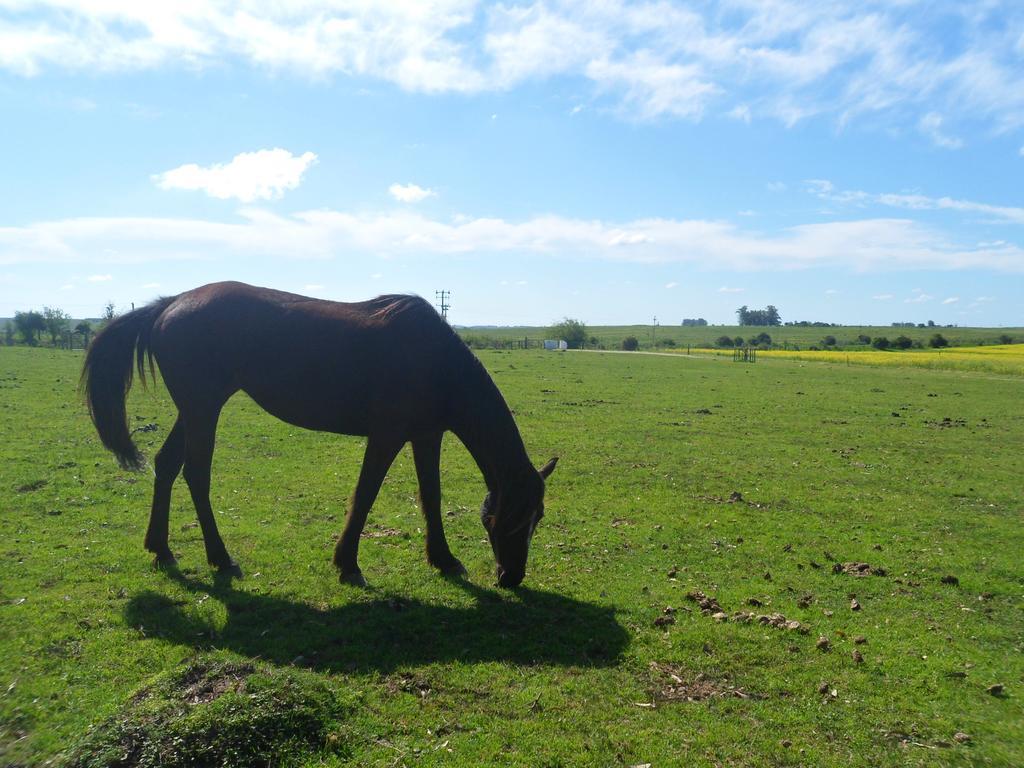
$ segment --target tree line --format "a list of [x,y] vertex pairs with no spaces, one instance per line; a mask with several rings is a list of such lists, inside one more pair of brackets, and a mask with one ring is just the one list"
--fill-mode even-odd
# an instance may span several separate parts
[[[4,331],[4,343],[9,346],[16,344],[19,336],[21,343],[31,346],[38,346],[43,340],[44,334],[49,337],[50,345],[57,347],[70,336],[76,334],[82,338],[83,346],[87,347],[93,334],[98,330],[89,320],[81,320],[72,326],[73,318],[60,308],[45,306],[41,312],[36,310],[16,311],[12,322],[8,323]],[[101,325],[116,315],[114,304],[109,302],[105,308]]]

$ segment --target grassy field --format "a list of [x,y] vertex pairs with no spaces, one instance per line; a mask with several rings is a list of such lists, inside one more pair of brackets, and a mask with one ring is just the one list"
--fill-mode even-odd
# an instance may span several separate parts
[[[897,328],[889,326],[860,326],[814,327],[787,326],[777,327],[727,326],[684,327],[677,325],[660,325],[654,330],[651,325],[587,326],[588,336],[594,336],[606,349],[618,349],[623,339],[629,336],[636,337],[642,348],[654,348],[659,340],[671,339],[677,346],[712,347],[717,338],[726,335],[733,339],[738,336],[748,340],[766,331],[775,345],[805,349],[811,346],[821,346],[825,335],[833,335],[839,347],[865,348],[857,339],[863,334],[872,338],[883,336],[893,340],[901,334],[925,346],[935,333],[940,333],[954,346],[971,346],[1000,343],[1000,337],[1008,336],[1016,343],[1024,342],[1024,328],[945,328],[941,327],[909,328]],[[552,338],[549,329],[541,327],[471,327],[458,329],[461,336],[484,346],[493,341],[506,342],[528,338],[534,341]]]
[[[1024,535],[1019,452],[1024,440],[1023,378],[915,368],[821,365],[764,357],[754,366],[719,359],[597,353],[481,352],[506,396],[536,462],[559,455],[523,589],[507,592],[493,588],[493,563],[477,513],[485,487],[467,452],[448,436],[442,462],[445,522],[452,548],[471,572],[465,582],[440,579],[425,563],[411,452],[400,455],[371,514],[359,561],[372,588],[340,586],[329,560],[361,458],[362,440],[301,431],[268,417],[244,396],[231,400],[221,420],[212,500],[225,541],[247,575],[242,581],[218,580],[204,562],[201,539],[183,482],[176,485],[170,528],[180,571],[154,571],[142,546],[151,492],[149,475],[123,473],[101,448],[75,391],[81,353],[0,347],[0,765],[174,765],[194,762],[256,765],[777,766],[1023,765],[1024,761]],[[129,412],[150,457],[172,423],[173,407],[160,388],[132,392]]]
[[[854,351],[822,350],[799,351],[776,349],[758,351],[759,360],[782,359],[845,365],[863,365],[887,367],[905,367],[1014,376],[1024,375],[1024,344],[937,349],[896,351],[881,351],[868,347]],[[693,348],[689,353],[696,355],[709,355],[732,358],[734,350]],[[687,352],[678,348],[670,352]]]

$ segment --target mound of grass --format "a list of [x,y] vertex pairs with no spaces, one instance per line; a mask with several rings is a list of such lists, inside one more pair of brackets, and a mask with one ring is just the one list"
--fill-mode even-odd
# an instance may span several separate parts
[[76,768],[111,768],[127,766],[174,768],[178,766],[292,765],[316,752],[345,752],[344,745],[333,731],[346,712],[329,688],[314,675],[212,658],[199,658],[158,677],[135,692],[115,715],[92,729],[73,750],[67,764]]

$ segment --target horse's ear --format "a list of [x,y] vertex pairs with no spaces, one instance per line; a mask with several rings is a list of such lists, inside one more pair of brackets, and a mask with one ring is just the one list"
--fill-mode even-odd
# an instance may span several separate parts
[[551,459],[542,467],[538,471],[542,478],[546,480],[554,470],[558,460],[558,456]]

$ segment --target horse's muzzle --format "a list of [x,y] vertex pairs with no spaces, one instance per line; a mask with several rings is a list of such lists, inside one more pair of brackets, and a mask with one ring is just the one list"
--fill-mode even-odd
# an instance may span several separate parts
[[497,566],[497,580],[498,586],[507,589],[517,587],[523,580],[525,576],[525,572],[512,572],[504,570],[501,566]]

